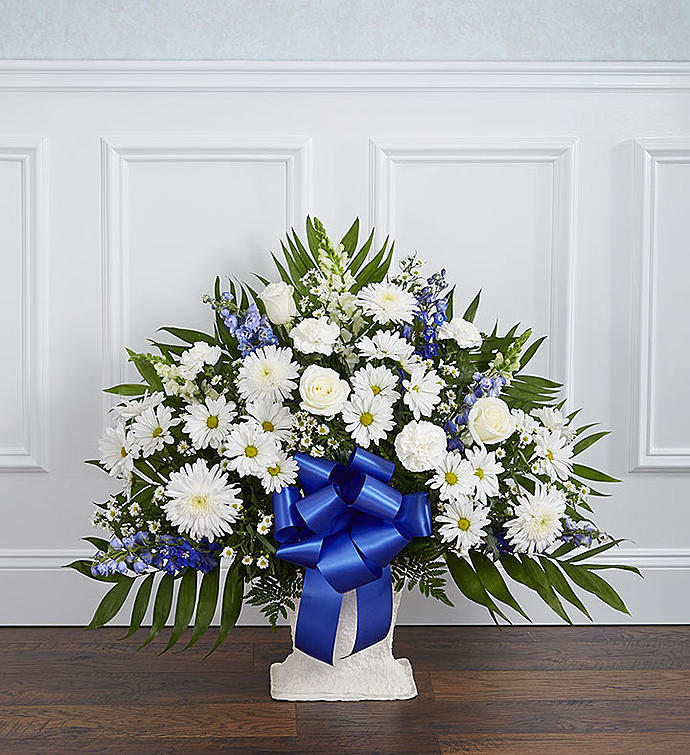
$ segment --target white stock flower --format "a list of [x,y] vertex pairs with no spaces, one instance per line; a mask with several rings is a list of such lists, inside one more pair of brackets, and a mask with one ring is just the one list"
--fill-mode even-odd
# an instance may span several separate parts
[[187,412],[182,418],[184,422],[184,430],[189,436],[196,450],[210,447],[217,449],[221,446],[231,427],[232,422],[236,416],[236,407],[234,402],[227,402],[223,395],[216,399],[206,398],[204,403],[188,405]]
[[166,444],[170,444],[175,441],[169,429],[182,421],[178,418],[173,419],[173,412],[168,406],[159,405],[155,408],[148,408],[135,419],[132,425],[132,434],[136,444],[144,457],[162,450]]
[[517,430],[521,433],[530,435],[538,429],[538,422],[530,415],[519,409],[513,409],[511,412],[515,420]]
[[293,340],[295,347],[303,353],[319,353],[327,355],[333,354],[333,347],[340,334],[340,327],[325,317],[315,318],[306,318],[292,328],[289,335]]
[[391,370],[382,365],[378,366],[368,364],[358,370],[352,375],[351,382],[354,391],[358,396],[367,397],[372,395],[380,397],[393,404],[400,396],[397,389],[398,383],[398,379]]
[[552,480],[558,479],[565,480],[569,477],[572,470],[572,464],[573,450],[566,440],[558,431],[550,432],[546,429],[537,432],[534,439],[535,443],[535,455],[540,459],[544,469]]
[[127,478],[131,474],[136,450],[132,446],[132,439],[130,434],[126,432],[123,424],[119,424],[114,428],[106,428],[104,436],[100,439],[98,444],[100,455],[100,461],[108,471],[109,475],[115,477]]
[[473,505],[470,500],[464,497],[449,503],[444,506],[441,514],[436,517],[436,521],[442,525],[439,529],[439,534],[443,542],[455,542],[455,550],[462,556],[467,555],[470,549],[480,544],[486,536],[484,528],[490,521],[488,517],[489,508],[479,505]]
[[512,435],[516,428],[516,422],[508,406],[502,399],[495,397],[484,397],[478,399],[473,405],[469,413],[467,424],[469,431],[476,442],[484,444],[495,444],[503,441]]
[[528,493],[520,497],[514,511],[514,518],[506,523],[507,538],[518,552],[530,554],[537,552],[542,552],[552,545],[562,533],[562,518],[565,513],[565,498],[558,490],[544,486],[538,483],[533,494]]
[[284,487],[292,485],[296,482],[298,470],[298,465],[295,459],[281,451],[269,462],[262,467],[259,477],[266,493],[278,492]]
[[416,298],[409,292],[397,285],[385,281],[366,285],[358,294],[357,301],[364,313],[370,316],[377,322],[382,324],[391,323],[412,323],[413,315],[418,306]]
[[429,471],[439,465],[446,452],[447,441],[445,432],[442,428],[427,421],[410,421],[397,436],[394,443],[397,456],[405,468],[413,472]]
[[180,358],[179,371],[182,377],[188,380],[194,379],[203,369],[206,364],[215,365],[220,357],[222,351],[219,346],[211,345],[203,341],[199,341],[194,343],[191,348],[183,352]]
[[458,451],[449,451],[434,471],[434,476],[428,481],[431,487],[439,490],[439,496],[441,500],[450,501],[472,494],[475,487],[475,479],[474,470]]
[[475,495],[482,503],[486,503],[488,497],[498,496],[499,492],[498,474],[504,471],[503,465],[497,461],[494,452],[489,452],[484,446],[479,448],[466,450],[466,458],[470,465],[474,476]]
[[341,378],[339,374],[334,370],[316,365],[310,365],[305,370],[300,380],[299,387],[299,392],[302,400],[300,405],[302,409],[316,415],[332,417],[341,411],[350,391],[349,384]]
[[440,392],[445,383],[433,369],[428,369],[424,364],[412,369],[409,379],[404,379],[402,383],[405,390],[403,401],[410,408],[416,420],[424,416],[430,416],[434,406],[440,402]]
[[258,296],[263,303],[268,317],[271,322],[276,325],[282,325],[287,323],[297,314],[297,310],[294,300],[294,290],[292,286],[281,281],[268,284]]
[[275,402],[270,399],[262,399],[247,404],[247,418],[254,421],[266,432],[277,440],[282,441],[288,440],[293,422],[293,417],[288,408],[278,402]]
[[205,537],[211,540],[220,535],[232,533],[232,525],[237,517],[234,505],[238,500],[239,487],[228,484],[228,478],[217,465],[209,470],[204,459],[198,459],[193,465],[187,464],[178,472],[173,472],[166,487],[166,494],[170,500],[162,506],[167,518],[180,532],[189,535],[194,541]]
[[382,439],[386,437],[389,431],[393,429],[394,425],[392,406],[386,399],[371,393],[367,396],[352,395],[349,401],[345,403],[342,413],[346,428],[357,444],[367,449],[372,442],[376,444]]
[[446,322],[442,324],[438,331],[438,340],[450,339],[455,340],[459,347],[469,349],[481,347],[482,339],[480,332],[474,324],[459,317],[454,317],[450,322]]
[[258,476],[262,474],[264,467],[273,461],[278,453],[278,446],[273,437],[264,431],[254,422],[245,422],[233,427],[225,442],[225,455],[228,459],[228,467],[236,471],[241,476],[254,475]]
[[566,418],[560,410],[550,407],[542,407],[531,410],[530,414],[541,422],[543,426],[554,432],[556,432],[563,436],[567,442],[571,442],[575,436],[575,431],[568,424],[567,416]]
[[239,369],[237,385],[240,395],[248,401],[254,401],[264,398],[269,398],[275,401],[279,401],[289,396],[296,387],[295,379],[298,375],[298,364],[292,361],[292,352],[290,348],[267,345],[245,356]]
[[377,331],[372,337],[366,336],[362,337],[357,344],[358,350],[363,357],[370,359],[374,358],[379,359],[388,358],[396,362],[404,363],[411,358],[414,352],[414,348],[403,338],[398,334],[389,330]]
[[140,399],[126,399],[122,402],[111,409],[110,412],[116,421],[125,421],[134,418],[146,409],[150,408],[154,408],[164,401],[165,397],[164,393],[160,392],[155,392],[149,395],[146,392]]

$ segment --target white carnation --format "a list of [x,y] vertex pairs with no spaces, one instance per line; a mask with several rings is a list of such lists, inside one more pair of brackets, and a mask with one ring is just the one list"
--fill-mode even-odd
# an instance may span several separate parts
[[445,433],[442,428],[427,421],[410,421],[395,438],[395,450],[400,461],[407,470],[414,472],[428,471],[440,465],[446,453],[447,442]]
[[340,333],[340,327],[335,323],[331,322],[327,316],[318,318],[306,318],[290,330],[290,335],[296,348],[303,353],[321,353],[325,355],[332,354],[334,345]]
[[474,348],[479,348],[482,343],[482,338],[480,332],[474,324],[459,317],[455,317],[449,322],[443,323],[438,331],[438,337],[440,340],[449,339],[455,340],[460,347],[469,349]]

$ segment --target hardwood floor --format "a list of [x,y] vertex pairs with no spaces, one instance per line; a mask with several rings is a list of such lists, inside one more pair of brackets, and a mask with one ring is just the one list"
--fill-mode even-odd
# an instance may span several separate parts
[[0,753],[44,752],[196,753],[217,751],[247,753],[501,753],[505,754],[608,753],[690,753],[690,627],[400,627],[396,632],[395,655],[411,659],[419,690],[418,699],[403,702],[291,703],[271,701],[268,694],[268,667],[288,653],[289,640],[285,629],[239,628],[209,660],[201,660],[213,640],[212,631],[191,651],[157,657],[163,644],[136,653],[137,642],[117,642],[124,630],[111,628],[88,632],[75,628],[0,628]]

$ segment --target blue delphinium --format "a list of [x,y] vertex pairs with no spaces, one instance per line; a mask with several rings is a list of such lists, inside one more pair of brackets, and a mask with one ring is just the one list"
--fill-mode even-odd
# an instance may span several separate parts
[[261,314],[256,304],[252,303],[246,310],[241,310],[233,300],[230,292],[222,292],[220,301],[212,301],[208,296],[205,300],[215,308],[231,335],[237,339],[240,352],[244,356],[263,346],[272,344],[277,345],[278,340],[267,317]]
[[567,543],[571,543],[578,547],[582,546],[587,547],[591,546],[594,541],[607,537],[597,530],[595,526],[589,522],[585,521],[577,523],[570,518],[565,518],[563,522],[563,531],[561,536],[561,540]]
[[413,289],[417,302],[417,308],[414,313],[415,328],[409,325],[402,326],[402,335],[407,341],[412,341],[418,333],[421,337],[421,342],[417,343],[416,353],[426,359],[431,359],[437,355],[439,347],[437,341],[438,328],[446,321],[447,299],[442,296],[448,287],[445,278],[447,270],[443,269],[427,278],[425,285],[420,278],[421,284]]

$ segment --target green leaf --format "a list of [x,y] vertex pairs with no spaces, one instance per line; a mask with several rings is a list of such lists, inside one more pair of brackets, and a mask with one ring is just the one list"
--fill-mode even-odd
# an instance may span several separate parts
[[[165,326],[158,329],[169,333],[187,343],[192,344],[199,341],[202,341],[215,346],[216,341],[212,335],[196,330]],[[219,292],[216,297],[219,298]],[[217,279],[218,283],[219,285],[219,279]]]
[[624,539],[617,539],[619,540],[614,540],[586,551],[577,554],[566,560],[570,563],[573,563],[579,561],[595,556],[608,550],[620,544]]
[[536,353],[542,344],[546,340],[546,336],[542,336],[533,342],[525,351],[520,358],[520,363],[522,369],[529,363]]
[[540,556],[539,559],[545,574],[551,586],[555,590],[566,600],[578,609],[588,618],[592,621],[592,618],[585,606],[572,589],[565,578],[563,574],[554,563],[547,558]]
[[529,621],[529,617],[519,605],[509,590],[502,576],[491,559],[485,555],[475,551],[470,551],[470,558],[477,574],[484,588],[492,595],[499,600],[508,605]]
[[174,625],[169,641],[167,645],[161,654],[170,649],[180,638],[189,625],[193,613],[196,600],[197,586],[197,571],[191,568],[187,568],[182,577],[177,597],[177,602]]
[[509,554],[504,554],[500,557],[500,561],[511,578],[533,590],[562,618],[569,623],[572,623],[565,610],[550,586],[544,574],[536,563],[527,558],[521,561]]
[[230,630],[234,627],[239,616],[242,604],[244,588],[243,580],[236,565],[235,568],[230,568],[227,573],[224,587],[221,614],[221,619],[218,636],[213,647],[205,657],[211,654],[222,644]]
[[163,391],[163,384],[152,363],[147,359],[145,355],[141,355],[127,349],[131,361],[144,379],[155,391]]
[[109,547],[109,543],[106,539],[95,537],[84,537],[83,540],[90,543],[100,551],[107,551]]
[[153,619],[149,634],[146,639],[138,649],[141,649],[150,643],[160,632],[165,625],[171,610],[174,578],[171,574],[166,573],[159,582],[153,610]]
[[481,293],[481,288],[480,290],[465,311],[462,319],[466,320],[469,322],[473,322],[477,312],[480,301]]
[[511,623],[507,616],[502,612],[488,594],[481,581],[467,560],[447,552],[445,555],[451,576],[458,587],[461,591],[468,599],[485,607],[489,610],[492,615],[495,613],[499,615],[509,623]]
[[219,580],[220,570],[217,566],[212,571],[205,574],[202,580],[196,610],[195,624],[191,639],[185,647],[185,650],[194,645],[207,630],[212,620],[215,613],[219,589]]
[[352,225],[340,242],[343,246],[348,258],[352,255],[356,248],[359,236],[359,218],[356,218]]
[[573,448],[573,456],[578,455],[602,438],[611,433],[607,431],[602,431],[586,437],[576,443]]
[[318,251],[320,247],[318,235],[315,229],[310,216],[307,216],[306,223],[307,242],[314,259],[317,259]]
[[90,623],[85,629],[97,628],[102,626],[112,619],[119,611],[127,597],[134,581],[130,578],[126,578],[116,583],[106,594],[98,606]]
[[636,567],[628,565],[614,564],[588,564],[586,565],[589,570],[602,570],[613,569],[629,571],[641,577],[643,576],[639,569]]
[[588,570],[584,565],[561,562],[560,564],[562,568],[573,582],[583,589],[595,595],[601,600],[616,610],[628,614],[630,613],[621,598],[612,586],[602,578]]
[[573,473],[577,476],[583,479],[592,480],[602,482],[609,482],[611,483],[620,482],[620,480],[590,467],[578,464],[573,464]]
[[111,394],[130,396],[137,396],[146,393],[149,387],[143,384],[133,384],[122,384],[104,389],[104,392]]
[[561,546],[548,555],[553,558],[559,558],[573,550],[578,546],[572,543],[563,543]]
[[155,575],[153,571],[141,582],[136,595],[132,610],[129,629],[126,635],[120,639],[125,639],[133,635],[140,627],[146,612],[148,606]]
[[370,235],[357,254],[350,262],[347,269],[354,275],[356,275],[361,266],[364,262],[372,245],[374,236],[374,229],[372,229]]
[[93,575],[91,572],[92,560],[80,559],[64,566],[63,568],[69,568],[73,569],[81,574],[97,581],[113,583],[120,582],[130,579],[129,577],[118,573],[105,576]]

